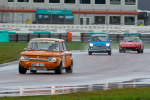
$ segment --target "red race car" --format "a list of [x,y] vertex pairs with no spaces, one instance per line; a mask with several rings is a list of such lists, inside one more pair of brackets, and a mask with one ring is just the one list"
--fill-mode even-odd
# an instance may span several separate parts
[[119,52],[122,53],[122,52],[125,53],[127,49],[128,50],[137,51],[137,53],[143,53],[144,51],[144,46],[141,39],[138,37],[124,37],[124,39],[120,42],[119,47]]

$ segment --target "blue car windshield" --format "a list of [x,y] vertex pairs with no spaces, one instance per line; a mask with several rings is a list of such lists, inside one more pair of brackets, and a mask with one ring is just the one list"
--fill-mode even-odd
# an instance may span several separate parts
[[92,39],[92,41],[102,41],[107,42],[108,41],[108,37],[106,36],[93,36]]

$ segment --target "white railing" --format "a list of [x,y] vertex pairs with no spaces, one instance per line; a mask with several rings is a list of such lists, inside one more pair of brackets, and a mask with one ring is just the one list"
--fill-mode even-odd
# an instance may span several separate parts
[[[46,30],[44,31],[48,30],[52,32],[57,31],[57,32],[61,31],[59,32],[64,32],[70,30],[70,32],[74,33],[78,34],[76,33],[89,32],[103,32],[103,30],[110,30],[111,33],[111,30],[119,30],[118,32],[121,30],[130,30],[128,31],[132,33],[135,32],[135,33],[139,32],[140,29],[143,33],[145,33],[150,34],[150,26],[129,26],[123,25],[125,26],[121,26],[113,25],[115,26],[99,25],[59,25],[43,24],[0,24],[0,30],[18,31],[25,32],[32,30],[42,30],[42,31]],[[115,33],[118,34],[119,34],[119,33]]]

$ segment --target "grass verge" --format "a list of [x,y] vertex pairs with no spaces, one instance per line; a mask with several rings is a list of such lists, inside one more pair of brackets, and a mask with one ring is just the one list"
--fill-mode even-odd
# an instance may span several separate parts
[[[16,43],[17,42],[12,42],[8,43],[0,43],[0,64],[9,62],[18,60],[20,55],[20,51],[21,53],[24,49],[25,48],[26,48],[28,43],[26,42],[22,42],[24,43],[20,42]],[[88,43],[74,42],[68,42],[67,45],[68,49],[71,50],[84,50],[88,48]],[[112,49],[118,49],[119,47],[118,48],[119,43],[112,43]],[[150,44],[145,44],[145,48],[150,48]]]
[[123,89],[109,90],[104,91],[100,90],[102,91],[90,92],[81,92],[68,94],[58,95],[48,96],[44,96],[28,97],[1,97],[0,100],[150,100],[150,88],[148,87],[144,88]]

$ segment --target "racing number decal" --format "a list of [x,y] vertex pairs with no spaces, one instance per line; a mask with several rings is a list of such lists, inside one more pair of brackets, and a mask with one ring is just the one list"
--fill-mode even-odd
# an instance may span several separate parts
[[66,58],[64,54],[62,62],[62,66],[65,66],[65,58]]

